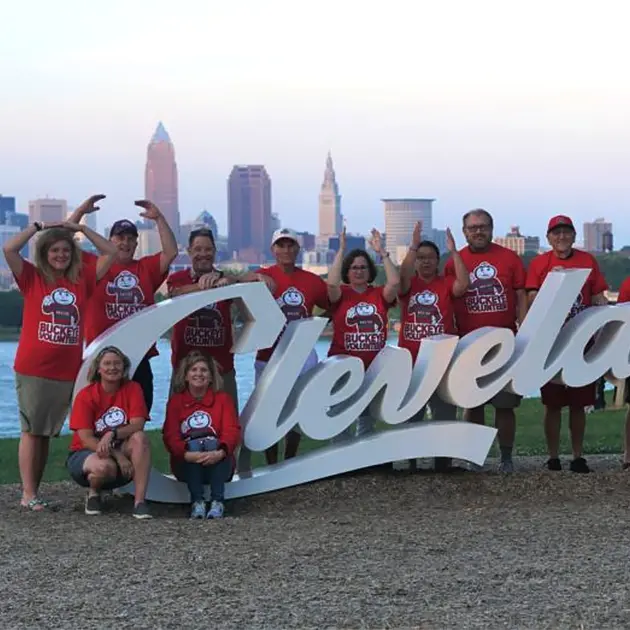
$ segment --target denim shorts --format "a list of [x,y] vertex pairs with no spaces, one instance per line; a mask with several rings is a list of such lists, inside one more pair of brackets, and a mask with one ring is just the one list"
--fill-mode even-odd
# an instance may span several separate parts
[[[66,463],[69,473],[73,480],[83,487],[89,488],[89,482],[86,475],[83,470],[84,464],[87,458],[95,452],[88,449],[82,449],[80,450],[71,452],[68,456]],[[116,477],[108,481],[99,488],[102,490],[110,490],[124,486],[132,480],[123,476],[117,466],[118,471]]]

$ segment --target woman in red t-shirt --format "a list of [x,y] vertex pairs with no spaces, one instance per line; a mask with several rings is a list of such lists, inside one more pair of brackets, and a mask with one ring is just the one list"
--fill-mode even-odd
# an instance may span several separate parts
[[143,430],[148,414],[141,386],[130,379],[130,360],[117,347],[109,346],[102,349],[92,362],[88,376],[89,384],[78,393],[72,406],[70,428],[74,433],[67,462],[67,467],[71,476],[79,485],[88,488],[85,509],[86,515],[97,515],[101,513],[100,491],[121,487],[134,480],[135,496],[133,516],[139,519],[149,519],[151,515],[145,499],[151,465],[149,440]]
[[[355,249],[345,255],[346,233],[345,226],[340,238],[340,246],[328,275],[327,284],[333,328],[333,338],[328,356],[342,355],[360,358],[363,362],[366,370],[386,344],[388,332],[388,310],[395,302],[399,285],[399,275],[387,252],[383,250],[380,233],[373,229],[370,244],[375,253],[382,258],[386,276],[386,284],[382,286],[373,286],[377,273],[376,266],[365,250]],[[367,415],[363,415],[357,421],[356,436],[359,437],[374,430],[374,419]]]
[[[470,284],[468,271],[458,251],[450,229],[446,233],[446,243],[454,264],[455,276],[446,276],[439,274],[440,251],[436,244],[431,241],[422,240],[422,225],[419,221],[414,228],[412,242],[400,268],[400,280],[399,302],[401,306],[401,322],[398,346],[409,350],[415,363],[423,339],[434,335],[449,334],[456,334],[454,307],[453,300],[465,294]],[[428,403],[433,420],[455,420],[457,413],[456,406],[444,401],[435,392]],[[451,459],[440,457],[435,460],[435,471],[445,471],[450,467]],[[418,422],[423,420],[426,412],[426,405],[413,417],[408,422]],[[411,469],[415,468],[416,460],[410,460]]]
[[[58,435],[64,423],[71,400],[73,385],[82,361],[84,320],[84,312],[97,280],[105,274],[113,262],[116,252],[115,246],[85,225],[70,223],[46,223],[34,222],[6,243],[3,248],[7,263],[24,298],[22,329],[15,358],[14,366],[21,431],[18,458],[23,489],[21,503],[22,507],[35,511],[42,511],[48,504],[37,496],[48,456],[49,438]],[[88,268],[83,266],[80,250],[73,236],[81,231],[103,255],[99,257],[95,266]],[[33,246],[35,265],[24,259],[21,252],[33,236],[40,234]],[[104,195],[92,196],[82,204],[85,212],[90,213],[98,209],[95,205]]]
[[[234,467],[234,451],[240,442],[241,430],[235,405],[231,396],[222,389],[223,385],[217,362],[211,357],[198,351],[192,351],[179,364],[173,386],[174,392],[168,402],[165,422],[163,428],[163,441],[171,456],[171,467],[176,479],[187,483],[191,498],[191,518],[223,518],[225,483],[231,478]],[[207,512],[204,498],[204,486],[208,483],[210,487],[211,506]]]

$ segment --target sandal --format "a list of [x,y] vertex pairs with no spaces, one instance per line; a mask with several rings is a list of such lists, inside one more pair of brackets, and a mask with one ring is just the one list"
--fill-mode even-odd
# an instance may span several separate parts
[[30,511],[39,512],[43,511],[49,507],[49,504],[45,501],[41,499],[37,498],[32,498],[28,503],[24,504],[25,503],[20,503],[21,507],[22,508]]

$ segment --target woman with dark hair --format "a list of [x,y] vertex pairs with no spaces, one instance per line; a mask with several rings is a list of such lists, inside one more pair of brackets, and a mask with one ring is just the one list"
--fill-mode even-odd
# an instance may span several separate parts
[[[358,357],[363,361],[366,370],[386,344],[388,332],[388,310],[395,304],[399,283],[399,275],[387,252],[383,250],[380,233],[373,228],[370,244],[375,253],[382,257],[387,283],[383,286],[373,286],[377,273],[376,266],[365,250],[356,249],[345,255],[346,235],[345,227],[340,237],[340,246],[328,275],[327,284],[333,327],[333,338],[328,356],[342,355]],[[373,431],[374,421],[370,416],[364,415],[358,419],[356,432],[357,438]]]
[[96,515],[101,513],[100,492],[120,487],[133,480],[135,487],[134,518],[147,519],[152,517],[145,499],[151,465],[149,440],[143,430],[148,414],[141,386],[129,378],[130,360],[117,347],[109,346],[102,349],[93,360],[88,375],[89,384],[78,393],[73,404],[70,421],[70,428],[74,433],[67,462],[67,467],[72,478],[80,485],[88,489],[85,505],[85,514]]
[[[401,322],[398,345],[409,350],[415,363],[423,339],[434,335],[447,334],[456,334],[453,299],[461,297],[467,290],[469,285],[468,272],[457,249],[451,230],[447,229],[447,248],[451,255],[454,264],[455,276],[446,277],[439,274],[440,251],[434,242],[422,239],[422,225],[419,221],[414,228],[411,245],[400,267],[400,283],[399,300],[401,307]],[[433,420],[455,420],[457,410],[455,406],[440,399],[435,393],[428,403]],[[449,458],[436,458],[435,465],[436,470],[441,471],[447,470],[451,462]],[[420,421],[424,419],[426,406],[408,421]],[[415,460],[411,460],[410,464],[413,470],[415,466]]]
[[[22,490],[21,506],[33,511],[42,511],[48,504],[37,496],[48,457],[50,437],[56,437],[61,430],[70,405],[74,382],[82,362],[84,312],[97,281],[106,273],[115,258],[116,250],[114,246],[87,226],[70,223],[46,223],[34,222],[6,243],[3,248],[6,261],[24,298],[23,321],[14,366],[21,431],[18,456]],[[101,253],[96,265],[88,268],[83,265],[80,249],[74,238],[76,232],[82,232]],[[36,234],[34,264],[24,259],[20,252]],[[97,209],[95,204],[103,195],[92,196],[82,204],[90,213]]]
[[[198,351],[192,351],[180,362],[173,384],[173,393],[169,399],[163,431],[163,441],[171,456],[171,468],[176,478],[187,484],[191,499],[191,518],[208,519],[222,518],[224,513],[224,485],[231,478],[234,468],[234,452],[240,441],[241,430],[234,402],[231,396],[223,390],[223,382],[216,359]],[[204,499],[204,485],[210,484],[211,505],[207,511]]]

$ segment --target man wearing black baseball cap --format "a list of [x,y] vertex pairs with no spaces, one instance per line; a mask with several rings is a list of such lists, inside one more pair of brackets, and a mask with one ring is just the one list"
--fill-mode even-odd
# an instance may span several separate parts
[[[604,292],[608,288],[606,281],[599,268],[597,261],[591,254],[574,248],[576,233],[572,219],[565,215],[556,215],[548,221],[547,237],[551,250],[535,257],[530,263],[527,274],[526,289],[528,293],[528,303],[532,304],[548,273],[552,271],[575,268],[592,270],[574,303],[567,317],[567,321],[588,307],[608,304]],[[545,407],[545,432],[549,455],[547,466],[549,470],[557,471],[562,469],[559,455],[562,408],[569,407],[569,423],[573,455],[573,459],[570,464],[570,470],[577,473],[589,473],[590,469],[583,455],[583,446],[586,418],[585,407],[594,405],[596,397],[596,383],[580,387],[570,387],[554,381],[544,385],[541,389],[542,402]]]
[[[85,324],[85,337],[87,345],[116,323],[154,303],[154,295],[166,278],[170,265],[178,253],[178,246],[172,230],[157,206],[149,200],[138,200],[134,204],[142,209],[141,217],[155,222],[163,250],[156,254],[145,256],[138,260],[134,259],[138,243],[138,230],[133,221],[126,219],[117,220],[111,227],[109,238],[117,247],[117,259],[106,275],[99,283],[89,303]],[[139,364],[133,377],[142,387],[147,408],[150,412],[153,400],[153,375],[149,360],[158,354],[155,344]],[[73,219],[78,223],[86,212],[78,208]],[[92,255],[84,252],[84,261],[90,265],[96,257]]]

